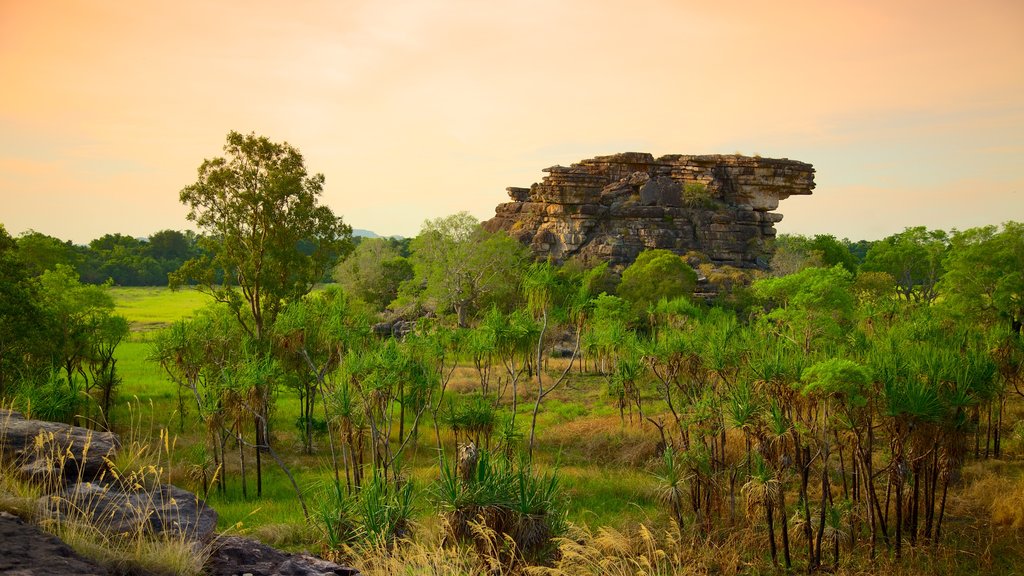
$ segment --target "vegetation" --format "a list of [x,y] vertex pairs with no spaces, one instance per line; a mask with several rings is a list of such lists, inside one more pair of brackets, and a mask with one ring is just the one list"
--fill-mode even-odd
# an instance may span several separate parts
[[[223,158],[205,162],[198,182],[181,192],[204,231],[198,255],[175,275],[184,287],[190,280],[214,297],[203,306],[187,291],[145,299],[130,289],[87,285],[56,257],[28,266],[18,241],[0,233],[0,394],[37,414],[125,431],[118,391],[152,400],[158,424],[181,437],[168,477],[209,499],[227,527],[238,522],[275,545],[310,547],[372,573],[418,572],[635,573],[775,573],[790,572],[1002,573],[1024,559],[1021,553],[1024,438],[1018,421],[1024,412],[1024,226],[1015,223],[950,233],[913,228],[868,246],[824,236],[780,238],[775,271],[763,277],[721,269],[698,254],[647,251],[625,270],[530,261],[521,245],[501,234],[488,234],[466,213],[427,222],[408,248],[383,240],[366,241],[334,267],[337,286],[312,287],[347,249],[347,227],[315,204],[322,179],[308,176],[294,148],[232,133]],[[404,336],[374,325],[399,318],[417,320]],[[221,193],[238,195],[231,211],[207,211]],[[265,187],[240,185],[256,158],[266,171],[250,173]],[[142,321],[130,333],[118,310]],[[189,302],[172,310],[169,297]]]

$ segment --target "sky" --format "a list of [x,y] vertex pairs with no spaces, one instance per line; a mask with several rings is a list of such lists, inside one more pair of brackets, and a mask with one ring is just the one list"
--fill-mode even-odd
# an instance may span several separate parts
[[0,221],[14,236],[31,229],[81,244],[112,232],[141,237],[163,229],[191,228],[178,197],[204,159],[220,156],[228,131],[251,132],[298,147],[310,171],[326,175],[322,201],[350,225],[385,235],[414,236],[424,221],[464,210],[483,220],[492,217],[508,186],[527,186],[542,179],[544,167],[625,151],[677,154],[740,153],[808,161],[817,169],[815,194],[783,200],[778,231],[874,240],[916,225],[952,230],[1024,219],[1024,2],[1013,0],[945,1],[861,0],[857,1],[519,0],[514,2],[437,0],[240,1],[0,0]]

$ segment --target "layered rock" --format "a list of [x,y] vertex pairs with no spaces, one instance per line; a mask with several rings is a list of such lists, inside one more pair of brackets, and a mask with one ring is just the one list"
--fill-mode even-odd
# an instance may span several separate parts
[[548,175],[528,188],[507,188],[511,201],[497,206],[495,217],[483,224],[490,231],[504,230],[531,248],[536,257],[561,262],[575,256],[609,261],[616,266],[628,265],[645,249],[668,249],[680,254],[695,251],[705,254],[714,264],[750,268],[767,268],[770,253],[770,241],[775,235],[774,225],[783,215],[773,212],[782,200],[792,195],[809,195],[814,187],[814,169],[810,164],[786,159],[772,159],[734,155],[668,155],[656,159],[648,153],[625,153],[582,161],[569,167],[555,166],[544,170]]

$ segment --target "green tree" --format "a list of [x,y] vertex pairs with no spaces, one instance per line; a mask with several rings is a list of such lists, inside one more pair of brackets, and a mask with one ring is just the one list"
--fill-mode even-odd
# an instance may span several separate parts
[[90,353],[93,335],[105,318],[113,313],[114,301],[104,287],[80,283],[76,271],[64,265],[59,265],[53,270],[44,272],[40,279],[41,292],[40,297],[43,310],[51,319],[53,330],[51,336],[55,352],[54,362],[63,369],[69,386],[75,388],[74,375],[81,370]]
[[282,306],[307,294],[338,256],[345,254],[351,245],[351,229],[327,207],[317,203],[325,182],[322,174],[309,175],[300,151],[286,143],[276,143],[255,134],[245,135],[231,131],[224,148],[225,156],[206,160],[199,167],[197,181],[181,190],[180,199],[189,209],[188,218],[207,234],[199,243],[205,254],[188,260],[179,271],[171,276],[172,287],[194,282],[218,301],[227,303],[247,333],[260,342]]
[[805,353],[822,344],[839,342],[851,327],[855,304],[852,288],[853,276],[841,266],[830,268],[808,268],[785,277],[760,280],[752,286],[754,293],[766,303],[766,317],[773,325],[775,331],[803,349]]
[[17,240],[18,254],[27,270],[31,276],[39,276],[45,271],[55,269],[58,264],[70,266],[75,266],[79,259],[74,247],[68,242],[64,242],[56,238],[35,231],[29,230],[20,235]]
[[39,306],[37,285],[31,281],[29,268],[19,253],[19,246],[0,224],[0,399],[6,399],[9,387],[19,376],[23,376],[34,366],[44,365],[48,360],[45,353],[46,339],[42,337],[44,316]]
[[416,290],[423,286],[420,295],[428,306],[441,313],[454,312],[460,327],[465,327],[477,312],[489,308],[491,304],[500,304],[506,309],[517,296],[519,283],[529,257],[523,246],[502,232],[492,234],[484,231],[474,217],[465,212],[424,222],[421,232],[411,243],[411,256],[416,278],[406,285]]
[[866,271],[885,272],[891,275],[896,281],[896,289],[899,296],[907,301],[930,303],[938,296],[937,285],[944,271],[943,262],[949,247],[949,238],[943,230],[929,230],[925,227],[912,227],[875,243],[867,253],[861,268]]
[[1006,222],[1000,230],[993,226],[969,229],[953,235],[950,252],[944,263],[947,272],[941,283],[941,288],[946,297],[944,305],[962,318],[988,325],[1003,322],[1019,335],[1024,324],[1024,224],[1016,222]]
[[696,285],[697,275],[681,257],[671,251],[658,249],[642,252],[633,263],[622,272],[622,280],[618,288],[618,295],[643,308],[664,298],[670,300],[679,296],[690,296]]
[[334,271],[334,279],[349,293],[358,297],[369,304],[376,310],[384,310],[397,296],[401,283],[413,278],[414,274],[412,265],[407,258],[401,256],[399,249],[391,240],[382,238],[367,238],[360,241],[352,254],[338,264]]
[[797,272],[808,267],[831,267],[839,264],[850,272],[856,272],[859,260],[854,252],[860,249],[846,240],[840,241],[831,235],[819,234],[812,237],[797,235],[782,234],[777,237],[774,243],[774,254],[770,265],[774,276],[783,276]]

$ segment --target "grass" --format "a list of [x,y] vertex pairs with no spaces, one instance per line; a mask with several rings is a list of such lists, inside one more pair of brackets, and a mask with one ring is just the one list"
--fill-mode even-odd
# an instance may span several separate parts
[[210,302],[210,297],[195,290],[185,289],[173,291],[169,288],[141,287],[111,287],[110,292],[115,301],[115,312],[130,319],[132,331],[145,331],[158,329],[180,319],[190,317],[197,310]]

